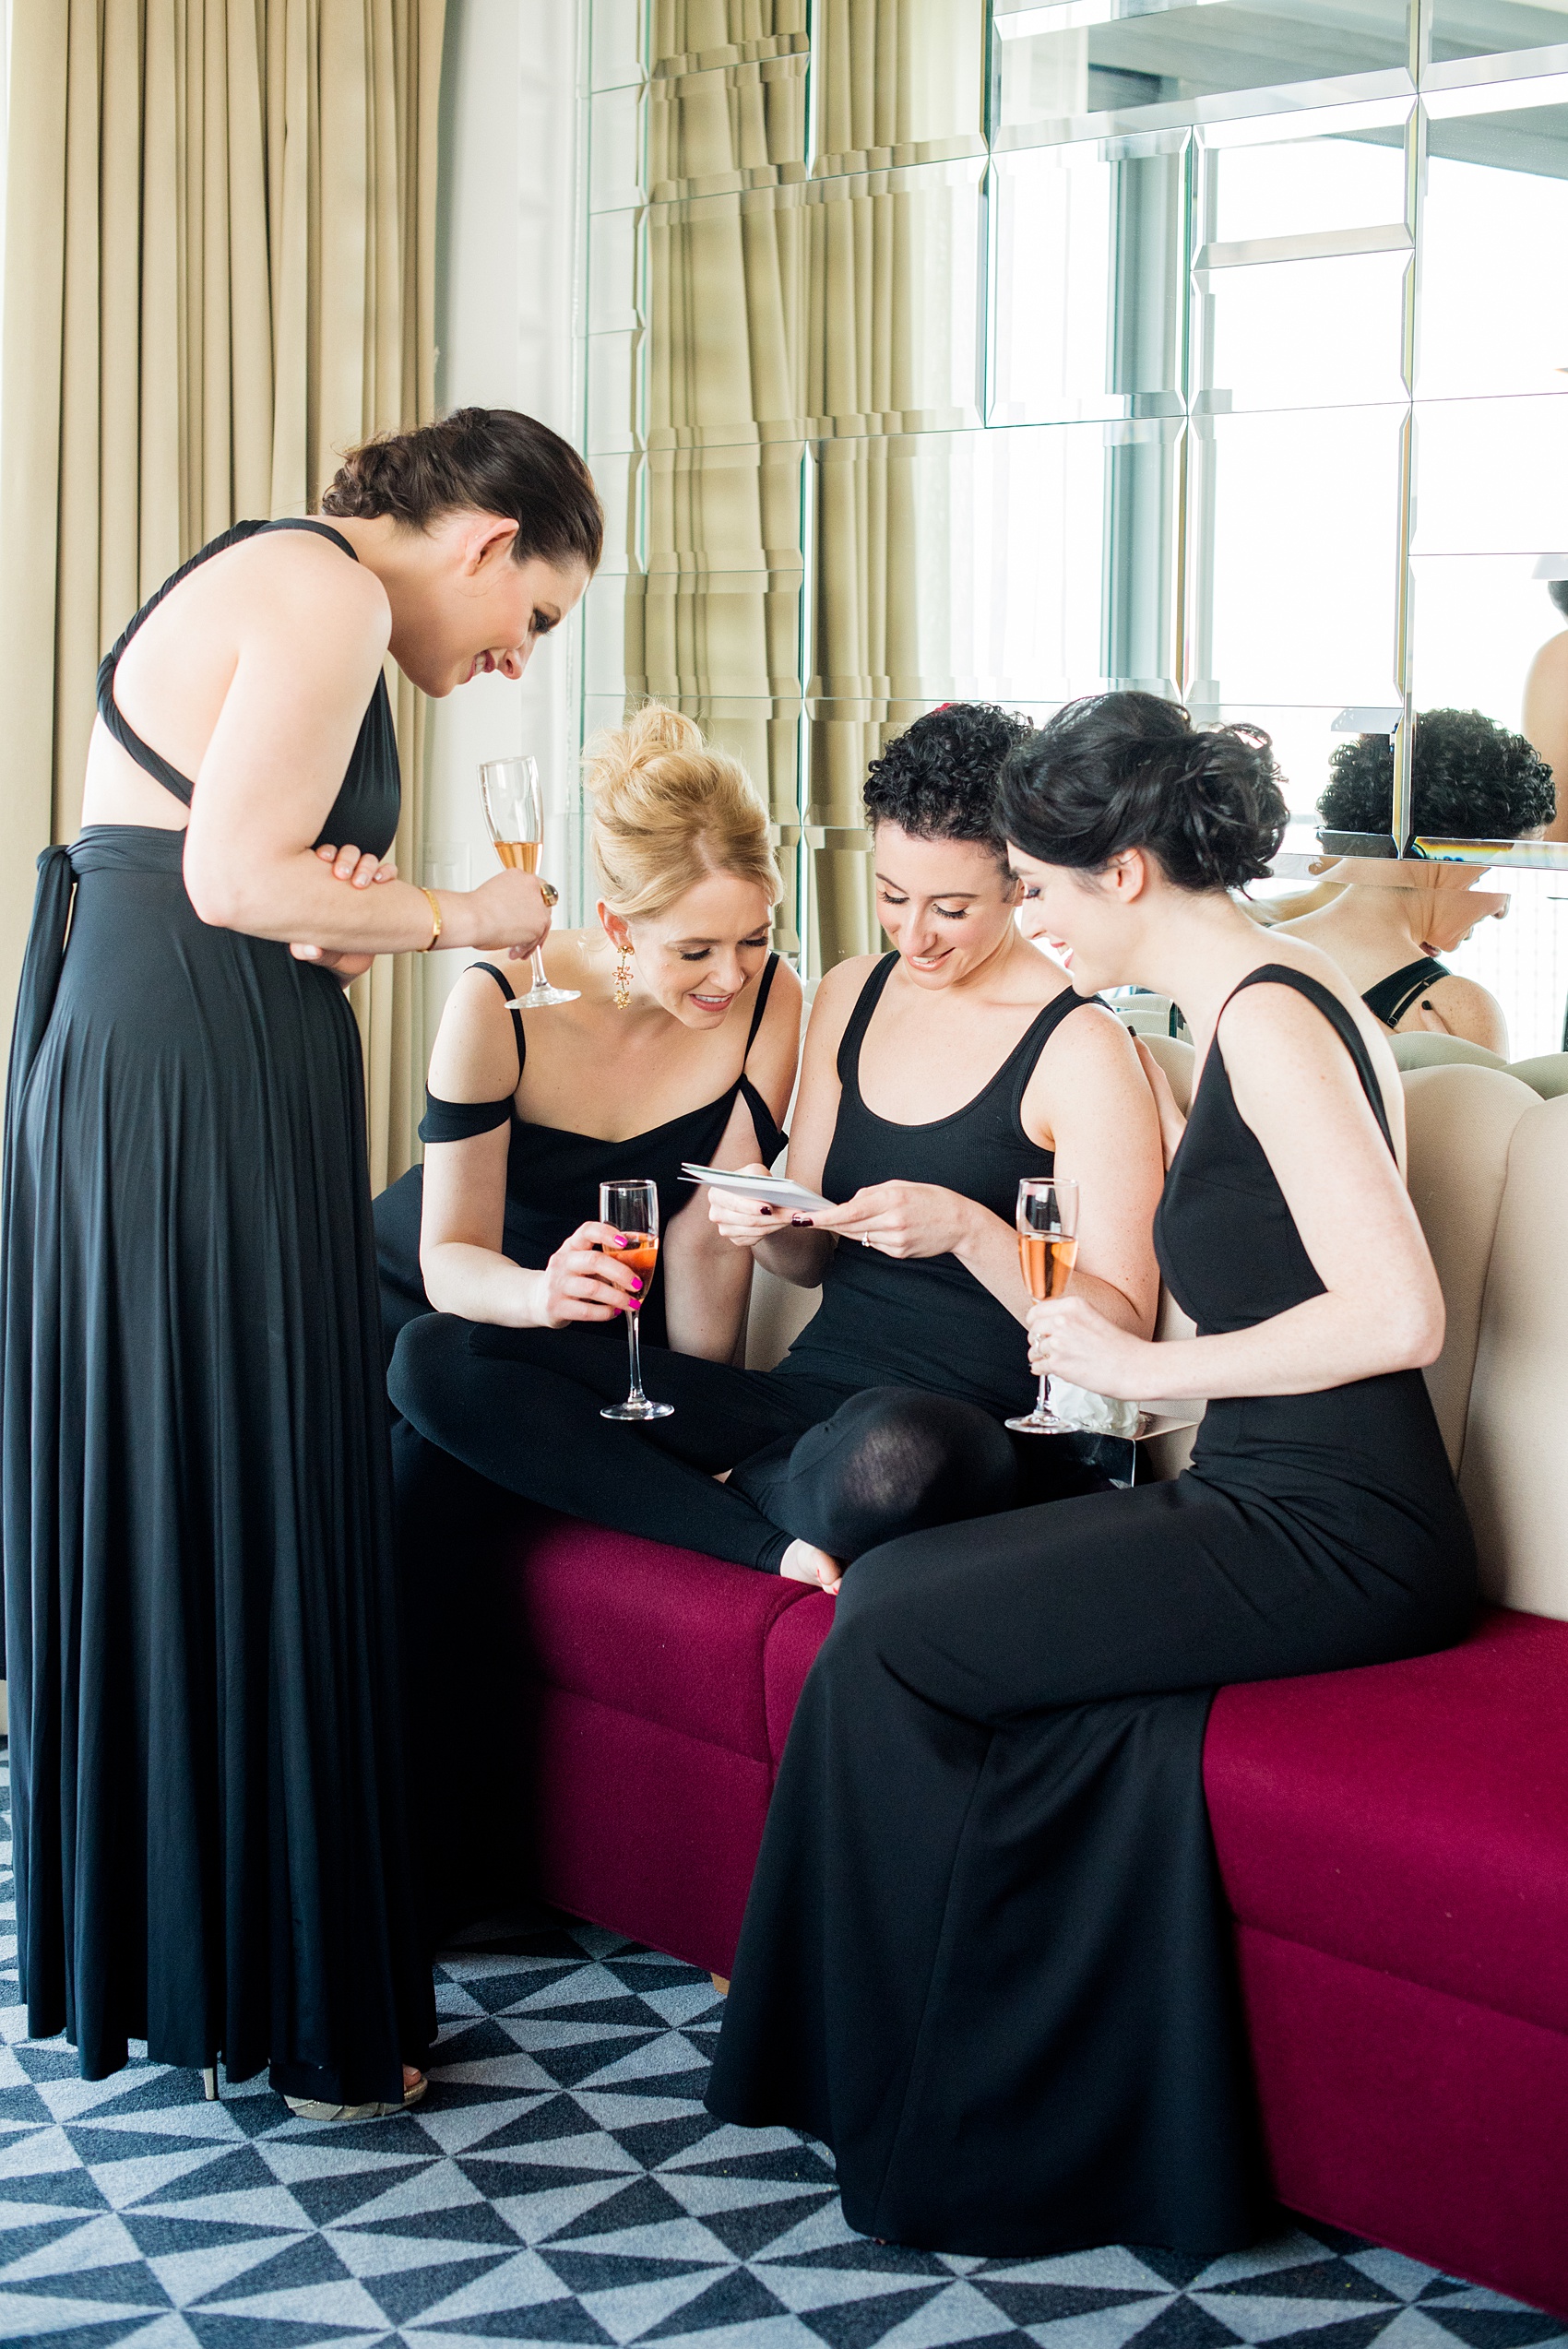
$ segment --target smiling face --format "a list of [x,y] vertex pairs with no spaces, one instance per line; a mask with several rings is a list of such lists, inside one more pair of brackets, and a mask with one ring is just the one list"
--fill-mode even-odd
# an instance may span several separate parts
[[406,675],[432,697],[441,698],[477,676],[497,672],[514,681],[520,677],[535,647],[579,601],[590,577],[586,564],[574,560],[559,565],[537,555],[517,563],[511,553],[517,525],[502,517],[466,511],[442,516],[419,536],[417,591],[393,597],[394,623],[390,649]]
[[639,989],[686,1026],[702,1029],[720,1025],[736,997],[760,971],[769,950],[772,906],[768,894],[760,884],[730,873],[710,873],[688,889],[662,914],[628,922],[600,903],[600,921],[616,948],[629,943],[633,953],[633,977]]
[[1008,943],[1017,897],[1016,886],[995,850],[986,842],[910,835],[895,824],[884,821],[875,827],[873,853],[877,908],[881,922],[898,951],[906,973],[921,986],[940,990],[957,982],[994,956]]
[[1031,857],[1016,843],[1008,843],[1008,861],[1020,887],[1018,927],[1028,938],[1051,949],[1069,968],[1076,992],[1087,995],[1132,981],[1131,958],[1146,913],[1150,883],[1159,879],[1158,865],[1140,849],[1127,850],[1099,872],[1048,864]]

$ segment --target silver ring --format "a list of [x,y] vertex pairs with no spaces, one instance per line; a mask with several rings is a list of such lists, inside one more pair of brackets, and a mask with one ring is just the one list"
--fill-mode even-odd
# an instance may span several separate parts
[[869,1236],[861,1236],[861,1245],[869,1249],[873,1243]]

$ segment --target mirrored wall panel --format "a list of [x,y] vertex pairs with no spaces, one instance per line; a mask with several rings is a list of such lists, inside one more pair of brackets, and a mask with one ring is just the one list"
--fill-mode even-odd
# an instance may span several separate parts
[[[1042,717],[1073,696],[1128,684],[1186,701],[1201,718],[1263,723],[1276,739],[1295,820],[1267,896],[1318,889],[1327,848],[1407,870],[1439,858],[1491,871],[1502,905],[1443,954],[1497,994],[1518,1050],[1560,1042],[1568,971],[1568,7],[1507,0],[593,0],[587,418],[619,553],[595,588],[586,685],[595,711],[627,693],[666,693],[742,745],[768,793],[791,882],[782,934],[814,969],[876,942],[860,797],[866,764],[894,730],[939,700],[982,695]],[[1351,798],[1353,826],[1320,813],[1332,777],[1382,778]]]

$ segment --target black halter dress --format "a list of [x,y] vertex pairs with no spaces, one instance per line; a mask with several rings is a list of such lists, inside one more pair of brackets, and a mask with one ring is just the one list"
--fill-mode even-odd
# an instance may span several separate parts
[[1394,1030],[1423,991],[1451,975],[1447,967],[1435,958],[1429,955],[1420,957],[1392,973],[1363,992],[1361,1000],[1386,1028]]
[[[801,2128],[834,2148],[846,2219],[861,2233],[947,2253],[1030,2257],[1130,2241],[1207,2258],[1248,2244],[1265,2217],[1267,2192],[1201,1775],[1205,1725],[1217,1684],[1344,1668],[1426,1653],[1463,1636],[1476,1596],[1472,1541],[1420,1373],[1410,1370],[1312,1394],[1211,1402],[1190,1469],[1173,1482],[1057,1502],[895,1540],[854,1563],[794,1718],[767,1821],[709,2090],[710,2109],[728,2121]],[[1323,1291],[1263,1149],[1238,1112],[1217,1038],[1164,1191],[1155,1232],[1165,1279],[1203,1334],[1249,1328]],[[1278,983],[1306,995],[1343,1038],[1386,1136],[1381,1089],[1355,1022],[1332,993],[1293,968],[1265,965],[1242,984]]]
[[[156,2060],[248,2076],[269,2061],[278,2089],[330,2102],[394,2101],[434,2035],[431,1982],[415,1916],[404,1807],[388,1460],[358,1032],[339,981],[271,943],[199,920],[183,885],[183,831],[100,825],[42,856],[9,1070],[4,1201],[3,1513],[20,1976],[33,2036],[67,2031],[88,2079],[113,2072],[139,2037]],[[386,687],[378,681],[323,838],[381,852],[392,843],[400,795]],[[324,524],[243,523],[201,552],[137,614],[101,666],[98,703],[104,724],[139,765],[187,805],[193,787],[132,732],[113,699],[117,660],[148,613],[194,566],[262,529],[312,529],[354,558],[349,541]]]

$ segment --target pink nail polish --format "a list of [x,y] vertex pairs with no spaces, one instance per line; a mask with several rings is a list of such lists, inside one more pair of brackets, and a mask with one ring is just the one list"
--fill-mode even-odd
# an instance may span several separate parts
[[634,1276],[633,1294],[640,1294],[643,1287],[643,1283],[640,1277]]

